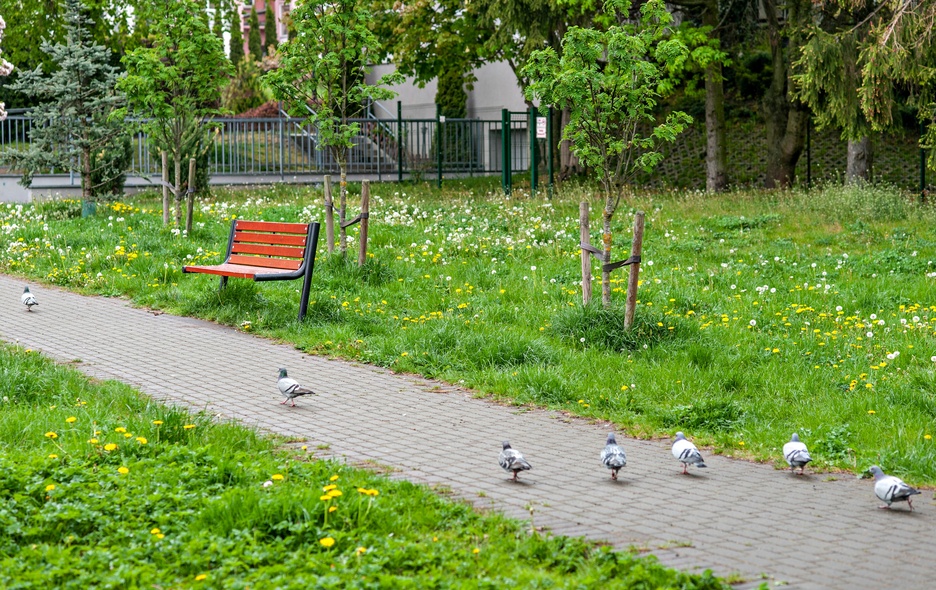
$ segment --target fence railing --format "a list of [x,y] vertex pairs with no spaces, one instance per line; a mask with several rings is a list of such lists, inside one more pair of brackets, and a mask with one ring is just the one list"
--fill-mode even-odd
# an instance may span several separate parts
[[[419,177],[436,173],[467,175],[500,173],[507,164],[515,173],[527,170],[529,166],[527,122],[510,120],[506,135],[503,121],[470,119],[402,119],[370,117],[352,120],[360,127],[348,156],[348,173],[355,174]],[[338,172],[338,165],[332,153],[319,144],[317,128],[304,123],[303,119],[284,116],[268,118],[216,118],[208,154],[211,175],[263,175],[334,174]],[[128,174],[148,176],[161,174],[161,158],[141,130],[133,134],[133,154]],[[24,113],[13,112],[0,125],[0,150],[29,145],[33,120]],[[511,144],[507,152],[513,155],[507,163],[502,159],[504,138]],[[17,170],[0,170],[5,173],[17,173]],[[62,171],[47,170],[51,174]]]

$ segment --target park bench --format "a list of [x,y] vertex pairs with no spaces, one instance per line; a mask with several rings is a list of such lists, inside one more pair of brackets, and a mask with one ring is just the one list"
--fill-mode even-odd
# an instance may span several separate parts
[[308,224],[241,220],[236,219],[232,222],[225,261],[221,264],[210,266],[183,266],[183,272],[220,275],[220,289],[225,288],[229,277],[251,279],[255,281],[265,281],[303,279],[298,320],[302,321],[307,311],[320,225],[317,221]]

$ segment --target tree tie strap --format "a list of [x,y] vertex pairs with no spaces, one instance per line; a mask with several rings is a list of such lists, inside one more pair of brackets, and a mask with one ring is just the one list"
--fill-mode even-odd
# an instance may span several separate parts
[[634,264],[638,264],[642,261],[640,256],[632,256],[627,259],[622,261],[621,261],[603,265],[602,268],[602,272],[610,272],[618,268],[628,265]]

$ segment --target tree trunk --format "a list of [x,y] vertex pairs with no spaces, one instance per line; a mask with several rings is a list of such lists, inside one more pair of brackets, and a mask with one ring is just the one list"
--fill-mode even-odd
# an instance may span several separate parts
[[[725,130],[724,93],[722,74],[722,64],[717,61],[706,66],[705,79],[706,159],[706,190],[710,192],[719,192],[725,190],[728,184]],[[708,0],[703,16],[703,25],[714,27],[712,35],[718,36],[718,0]]]
[[[603,232],[602,236],[603,252],[603,265],[608,264],[611,260],[611,250],[612,244],[611,223],[614,212],[613,206],[614,202],[613,198],[609,195],[603,210]],[[610,272],[602,269],[602,303],[605,308],[611,307],[611,295]]]
[[[795,180],[795,168],[805,144],[805,134],[808,117],[808,113],[804,105],[791,99],[788,94],[789,82],[789,56],[786,51],[789,46],[798,47],[799,41],[794,34],[790,39],[782,37],[776,11],[776,0],[764,0],[763,5],[768,25],[768,39],[770,47],[773,70],[772,79],[763,99],[767,139],[767,175],[765,184],[766,188],[790,187]],[[792,0],[786,4],[787,11],[785,27],[792,27],[798,22],[799,0]]]
[[162,188],[162,214],[164,226],[168,226],[170,222],[170,209],[169,184],[169,179],[168,156],[167,152],[161,150],[162,178],[163,183]]
[[344,224],[346,217],[347,191],[347,150],[343,150],[339,162],[340,173],[339,192],[339,250],[342,257],[347,256],[347,233]]
[[194,200],[195,194],[194,190],[195,186],[196,160],[195,158],[190,158],[189,163],[189,170],[186,194],[186,213],[185,228],[188,235],[192,234],[193,220]]
[[91,151],[90,147],[84,147],[82,150],[81,177],[82,191],[82,201],[91,201],[91,196],[92,183],[91,176]]
[[177,153],[174,156],[174,189],[175,211],[175,226],[181,228],[182,226],[182,184],[180,180],[181,178],[181,154]]
[[857,140],[849,140],[847,150],[846,184],[859,184],[863,182],[869,182],[871,179],[873,160],[873,153],[871,141],[869,136],[865,136]]
[[[559,143],[559,153],[560,157],[559,178],[566,179],[583,171],[581,167],[578,159],[571,151],[571,141],[562,139]],[[559,132],[561,138],[563,131],[570,121],[571,115],[569,108],[561,109]]]

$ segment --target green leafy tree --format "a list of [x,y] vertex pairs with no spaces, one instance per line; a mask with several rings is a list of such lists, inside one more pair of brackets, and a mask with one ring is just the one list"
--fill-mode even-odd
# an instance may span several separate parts
[[260,62],[263,57],[263,50],[260,30],[259,17],[255,7],[256,6],[252,6],[248,24],[249,29],[248,34],[248,48],[249,52],[255,61]]
[[243,45],[244,45],[242,30],[241,16],[239,10],[235,8],[231,13],[231,18],[230,29],[231,33],[230,46],[230,60],[233,65],[237,66],[244,58],[245,54]]
[[212,30],[216,37],[223,40],[224,5],[223,0],[216,0],[213,9]]
[[65,0],[64,27],[65,42],[61,43],[44,42],[41,48],[58,67],[47,74],[41,65],[34,70],[22,73],[14,88],[38,102],[31,112],[33,123],[29,147],[22,149],[10,149],[2,152],[2,161],[11,167],[25,170],[21,182],[25,186],[30,187],[34,173],[52,168],[74,171],[80,174],[83,200],[92,200],[101,194],[102,187],[122,187],[125,167],[129,164],[130,150],[122,120],[109,120],[111,113],[122,105],[123,97],[115,90],[119,71],[110,64],[111,52],[91,39],[91,20],[84,14],[84,6],[77,0]]
[[[142,125],[154,146],[167,154],[172,163],[175,182],[176,224],[181,226],[182,179],[182,163],[206,148],[211,117],[221,114],[220,103],[220,87],[230,74],[231,65],[224,55],[222,41],[213,34],[200,15],[202,8],[192,0],[154,0],[141,15],[151,22],[153,37],[151,46],[138,48],[123,58],[128,72],[118,85],[127,95],[131,113],[147,121]],[[192,197],[190,193],[186,229],[190,231],[192,223]],[[169,222],[168,203],[164,203],[164,224]]]
[[[651,0],[640,7],[640,18],[636,23],[623,18],[630,9],[630,0],[606,0],[603,13],[612,24],[605,29],[571,27],[563,38],[563,53],[560,58],[551,47],[533,53],[523,73],[532,81],[526,91],[529,98],[540,100],[542,104],[570,108],[571,119],[562,136],[570,141],[572,152],[598,176],[604,198],[603,221],[603,255],[606,262],[610,261],[612,242],[611,222],[622,197],[624,183],[638,168],[650,172],[663,157],[656,149],[662,142],[672,142],[693,120],[685,113],[677,111],[670,113],[663,123],[657,123],[654,114],[659,96],[658,87],[665,74],[666,64],[677,64],[687,58],[688,50],[679,39],[667,39],[671,18],[662,0]],[[602,271],[602,293],[604,306],[610,306],[610,271]],[[645,125],[651,127],[648,134],[640,131]]]
[[272,55],[275,51],[278,45],[277,32],[277,24],[275,11],[272,0],[266,0],[265,19],[265,23],[264,27],[265,33],[265,43],[269,53]]
[[[358,123],[352,120],[366,100],[388,100],[396,94],[383,86],[400,82],[403,76],[398,73],[384,76],[373,85],[365,83],[366,65],[372,57],[380,54],[379,42],[369,28],[372,14],[353,0],[337,0],[326,5],[308,0],[295,7],[291,14],[297,35],[280,47],[281,66],[264,77],[278,99],[286,101],[296,107],[296,112],[306,117],[306,123],[315,127],[319,145],[330,152],[338,164],[340,172],[339,211],[345,211],[347,192],[347,168],[349,153],[360,130]],[[344,228],[340,228],[340,250],[344,256],[347,246]]]
[[249,56],[247,56],[237,64],[234,75],[222,91],[222,105],[225,110],[238,114],[262,105],[267,100],[261,80],[262,71],[259,65]]

